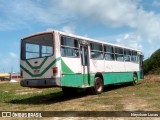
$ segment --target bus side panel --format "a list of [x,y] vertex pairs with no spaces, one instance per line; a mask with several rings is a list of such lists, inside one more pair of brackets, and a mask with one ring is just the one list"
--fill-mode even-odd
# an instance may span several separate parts
[[126,71],[135,72],[136,72],[136,73],[139,81],[141,79],[141,75],[139,65],[139,63],[129,62],[125,62],[125,65]]
[[61,84],[62,88],[63,86],[68,87],[77,87],[81,88],[82,86],[82,75],[80,74],[73,74],[69,75],[62,75],[61,80]]
[[136,72],[137,74],[138,80],[140,77],[140,73],[136,71],[139,71],[139,67],[137,63],[130,62],[126,62],[112,61],[105,61],[105,73],[103,74],[104,82],[105,85],[110,84],[114,84],[118,83],[129,82],[133,81],[133,72]]
[[80,58],[76,58],[62,57],[61,62],[61,86],[64,87],[62,86],[69,87],[82,87],[83,83],[82,79],[83,77],[82,78],[81,67],[81,63]]
[[124,62],[116,61],[109,61],[105,60],[105,72],[126,72]]
[[105,69],[104,66],[105,68],[104,63],[105,65],[104,61],[105,62],[104,60],[100,60],[90,59],[90,73],[95,73],[99,72],[103,73]]
[[132,72],[108,72],[103,74],[104,80],[104,84],[106,85],[110,84],[114,84],[119,83],[128,82],[132,81],[133,77],[132,78],[133,74]]
[[134,72],[139,71],[139,64],[138,63],[130,62],[125,62],[125,67],[126,71],[129,71],[132,72],[130,71]]

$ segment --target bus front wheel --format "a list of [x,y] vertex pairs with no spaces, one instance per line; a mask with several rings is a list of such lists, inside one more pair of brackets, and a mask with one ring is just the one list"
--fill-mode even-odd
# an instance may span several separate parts
[[133,74],[133,85],[137,85],[138,81],[138,78],[136,74]]
[[95,95],[97,94],[101,94],[103,92],[104,86],[102,79],[99,77],[95,77],[95,80],[94,85],[91,89],[91,93]]

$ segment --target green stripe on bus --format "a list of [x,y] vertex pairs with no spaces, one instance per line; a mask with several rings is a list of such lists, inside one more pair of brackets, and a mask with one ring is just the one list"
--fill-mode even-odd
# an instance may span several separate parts
[[20,64],[20,68],[30,75],[31,76],[33,76],[33,74],[28,70],[21,65]]
[[[78,74],[74,73],[76,74],[66,74],[62,76],[61,81],[61,86],[76,87],[82,87],[80,88],[87,86],[94,86],[94,81],[95,75],[94,73],[86,74]],[[133,72],[105,72],[107,73],[102,73],[104,85],[116,84],[128,82],[132,82],[133,80]],[[140,80],[139,74],[141,73],[139,71],[135,72],[137,73],[138,80]],[[90,76],[89,78],[91,79],[88,79],[88,74]]]
[[63,74],[73,74],[74,72],[67,66],[65,62],[61,59],[61,63],[62,69]]
[[20,66],[21,70],[22,69],[32,77],[40,77],[51,67],[58,61],[62,58],[57,58],[52,62],[39,74],[33,74],[28,70],[21,65]]
[[32,66],[27,59],[26,62],[30,67],[32,69],[40,69],[46,61],[48,58],[49,57],[46,57],[39,66]]

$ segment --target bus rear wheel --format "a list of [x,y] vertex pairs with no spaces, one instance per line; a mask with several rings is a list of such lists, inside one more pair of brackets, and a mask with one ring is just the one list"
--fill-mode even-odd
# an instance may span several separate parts
[[95,77],[94,87],[91,88],[91,92],[93,95],[100,94],[103,92],[104,86],[102,79],[99,77]]

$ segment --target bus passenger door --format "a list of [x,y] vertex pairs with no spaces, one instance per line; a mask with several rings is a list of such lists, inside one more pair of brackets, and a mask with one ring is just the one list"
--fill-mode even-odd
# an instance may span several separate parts
[[83,81],[83,85],[89,85],[90,81],[89,80],[89,56],[88,49],[88,45],[82,45],[84,44],[80,45],[81,60],[82,69],[82,73],[83,79],[82,77]]

